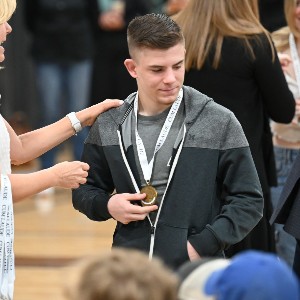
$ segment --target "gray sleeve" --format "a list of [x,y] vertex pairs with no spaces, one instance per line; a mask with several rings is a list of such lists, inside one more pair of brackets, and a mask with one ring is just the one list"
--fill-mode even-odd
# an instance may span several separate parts
[[[203,231],[197,235],[191,236],[190,242],[201,256],[206,256],[213,255],[240,241],[252,230],[262,217],[263,211],[263,197],[261,187],[255,166],[252,157],[249,146],[245,146],[247,141],[239,123],[232,114],[225,131],[222,148],[220,152],[217,182],[220,192],[222,206],[220,212],[211,223],[207,225]],[[243,147],[232,147],[239,145]]]

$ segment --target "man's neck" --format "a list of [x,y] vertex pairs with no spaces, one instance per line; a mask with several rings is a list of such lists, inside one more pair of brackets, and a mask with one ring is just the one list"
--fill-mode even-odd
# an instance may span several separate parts
[[160,105],[149,103],[146,104],[139,100],[138,103],[138,112],[140,115],[147,116],[153,116],[157,115],[161,113],[172,106],[172,104],[166,105]]

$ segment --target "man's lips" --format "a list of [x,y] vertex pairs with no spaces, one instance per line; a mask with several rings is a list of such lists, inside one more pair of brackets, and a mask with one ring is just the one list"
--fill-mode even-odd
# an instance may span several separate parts
[[176,87],[173,88],[161,89],[159,89],[163,92],[171,92],[176,90],[178,88]]

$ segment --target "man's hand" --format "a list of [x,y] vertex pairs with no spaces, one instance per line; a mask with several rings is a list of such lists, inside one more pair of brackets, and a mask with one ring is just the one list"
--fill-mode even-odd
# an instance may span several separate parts
[[157,205],[142,207],[141,206],[132,204],[131,201],[137,201],[141,200],[145,198],[146,194],[135,194],[126,193],[122,194],[116,194],[111,197],[108,203],[108,210],[112,217],[116,220],[124,224],[127,224],[133,221],[138,221],[143,220],[147,217],[148,213],[154,211],[158,209]]
[[197,251],[194,248],[190,243],[188,240],[187,245],[187,250],[189,257],[191,261],[196,260],[200,258],[201,258]]

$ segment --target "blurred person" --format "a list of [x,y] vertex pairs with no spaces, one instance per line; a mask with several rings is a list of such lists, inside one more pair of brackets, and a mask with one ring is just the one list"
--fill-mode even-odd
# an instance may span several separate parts
[[234,257],[229,264],[222,269],[216,270],[208,277],[204,285],[204,293],[210,298],[203,298],[205,299],[228,300],[248,300],[252,299],[259,300],[300,300],[300,290],[299,281],[297,277],[284,261],[278,260],[277,256],[270,253],[249,250],[239,254]]
[[[277,187],[272,188],[272,200],[275,210],[283,204],[278,202],[281,192],[299,152],[300,146],[300,125],[299,121],[300,109],[300,73],[299,56],[300,46],[299,42],[300,32],[300,24],[298,20],[300,13],[300,1],[295,1],[289,0],[285,2],[285,14],[288,25],[273,33],[272,36],[280,57],[286,80],[291,91],[293,93],[296,104],[296,112],[294,118],[290,124],[280,124],[273,122],[271,124],[277,169],[278,183]],[[289,235],[283,228],[283,224],[275,224],[276,232],[276,240],[277,252],[281,258],[285,259],[291,267],[294,259],[296,242],[293,236]]]
[[[284,185],[280,196],[277,204],[275,207],[274,212],[270,221],[271,223],[275,222],[279,224],[284,224],[284,232],[281,228],[280,234],[280,238],[278,242],[281,247],[281,256],[289,261],[294,252],[290,250],[294,243],[289,240],[293,236],[296,240],[296,249],[294,254],[293,267],[294,272],[300,277],[300,226],[299,217],[300,209],[299,205],[300,203],[299,184],[300,172],[299,174],[300,164],[300,156],[299,153],[293,164],[289,174]],[[284,244],[285,241],[288,244]]]
[[185,84],[196,88],[233,112],[241,124],[249,144],[262,187],[264,198],[264,212],[263,217],[258,224],[245,239],[230,248],[226,252],[229,257],[240,251],[247,249],[254,249],[275,252],[274,230],[269,223],[272,211],[270,195],[270,186],[277,185],[275,164],[269,119],[282,123],[289,123],[293,119],[295,111],[295,102],[293,96],[288,87],[269,33],[263,28],[258,19],[257,0],[244,1],[236,0],[190,0],[185,9],[178,14],[174,18],[182,28],[186,41],[186,71]]
[[189,0],[169,0],[165,1],[167,2],[165,7],[165,11],[168,15],[172,15],[177,13],[183,9],[187,4]]
[[204,287],[206,282],[208,278],[213,272],[224,268],[229,265],[230,261],[229,259],[221,258],[212,258],[208,257],[185,263],[175,272],[179,278],[178,291],[178,300],[213,300],[210,296],[205,295],[204,291]]
[[92,220],[103,221],[114,218],[117,222],[113,240],[113,246],[139,249],[149,253],[149,257],[157,256],[163,259],[166,264],[175,269],[187,260],[191,260],[204,256],[222,256],[225,249],[243,239],[262,217],[263,202],[260,184],[247,141],[241,127],[232,112],[217,104],[211,99],[192,88],[183,85],[185,70],[185,42],[180,28],[168,15],[156,14],[149,14],[132,19],[128,27],[128,44],[130,56],[124,63],[130,75],[137,80],[138,91],[128,96],[123,106],[99,117],[91,129],[84,147],[82,159],[91,165],[87,183],[73,191],[73,207]]
[[278,260],[278,257],[273,254],[259,251],[250,250],[239,253],[231,259],[225,259],[205,258],[197,261],[185,263],[176,273],[179,277],[178,300],[254,300],[283,300],[287,299],[292,300],[299,300],[300,295],[299,282],[297,277],[285,262]]
[[157,8],[157,5],[153,6],[152,1],[146,0],[98,0],[97,27],[96,31],[95,50],[95,55],[93,65],[91,95],[91,102],[94,103],[100,94],[103,99],[110,98],[117,98],[122,99],[136,90],[136,82],[128,74],[123,62],[128,56],[128,51],[126,37],[126,29],[128,24],[131,19],[138,15],[142,15],[148,13]]
[[134,79],[129,76],[123,62],[129,56],[126,37],[126,29],[128,24],[135,16],[153,12],[160,13],[174,14],[184,7],[188,0],[98,0],[98,18],[97,16],[98,27],[96,31],[96,46],[95,56],[93,64],[91,96],[91,102],[97,101],[100,94],[103,99],[108,98],[124,98],[129,94],[136,90],[136,83]]
[[[25,0],[24,4],[25,22],[32,37],[31,54],[34,61],[37,92],[38,99],[41,111],[40,121],[42,126],[51,123],[65,115],[67,111],[78,111],[89,105],[93,48],[93,41],[92,32],[94,11],[96,7],[96,0],[53,0],[49,1],[45,0]],[[87,134],[87,130],[85,129],[75,137],[71,139],[72,147],[72,152],[74,159],[79,160],[81,156],[84,140]],[[51,167],[55,163],[57,154],[57,147],[42,156],[40,160],[42,169]],[[99,94],[93,104],[97,103],[102,94]]]
[[97,256],[83,258],[72,267],[68,280],[68,284],[64,288],[65,295],[68,300],[146,300],[152,299],[159,300],[177,300],[177,287],[178,279],[160,260],[156,259],[149,261],[148,257],[143,253],[135,250],[123,249],[116,249],[108,253]]
[[[79,185],[86,182],[87,173],[89,169],[89,165],[78,161],[61,163],[40,171],[28,174],[11,174],[11,164],[18,165],[34,159],[78,132],[83,127],[92,125],[95,119],[100,113],[109,108],[120,105],[120,101],[108,101],[80,111],[76,113],[71,113],[62,119],[52,124],[37,130],[25,133],[18,136],[12,128],[0,114],[0,171],[1,175],[0,180],[0,214],[1,218],[0,241],[0,298],[11,300],[13,297],[13,290],[15,274],[14,271],[14,261],[13,244],[14,240],[13,207],[13,203],[37,193],[45,189],[55,186],[66,188],[78,188]],[[4,0],[0,2],[0,43],[1,45],[6,41],[7,35],[11,33],[12,29],[7,22],[13,13],[16,7],[16,0]],[[4,47],[0,45],[0,62],[3,62],[5,58],[5,51]]]

